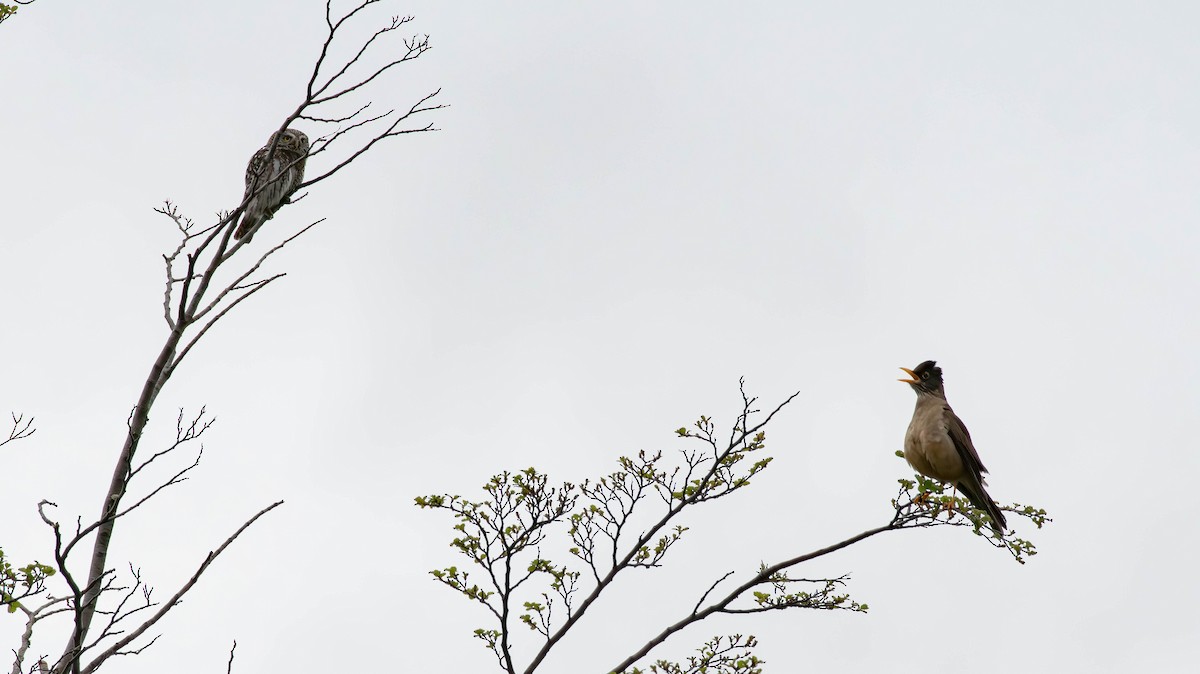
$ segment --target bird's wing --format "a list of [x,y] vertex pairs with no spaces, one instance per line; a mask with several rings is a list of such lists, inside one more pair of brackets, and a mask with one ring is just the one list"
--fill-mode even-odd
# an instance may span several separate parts
[[977,474],[967,473],[964,478],[957,483],[957,487],[975,507],[987,513],[992,523],[992,527],[998,534],[1002,535],[1007,526],[1006,518],[1000,508],[990,496]]
[[1001,536],[1007,527],[1006,519],[999,507],[986,491],[982,474],[987,472],[980,459],[966,427],[949,406],[945,405],[944,417],[947,423],[947,431],[964,465],[964,477],[955,484],[975,507],[986,512],[992,521],[992,528]]
[[260,185],[255,185],[256,178],[260,176],[264,177],[264,165],[266,161],[269,147],[262,147],[252,157],[247,166],[245,176],[245,191],[243,199],[250,196]]
[[946,419],[947,431],[967,471],[982,482],[981,474],[988,472],[982,463],[971,439],[969,432],[964,424],[953,411],[949,405],[945,405],[943,417]]

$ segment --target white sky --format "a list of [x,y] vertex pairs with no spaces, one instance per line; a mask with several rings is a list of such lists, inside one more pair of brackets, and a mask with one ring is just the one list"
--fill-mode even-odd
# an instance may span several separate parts
[[[491,473],[534,465],[573,482],[613,469],[618,454],[685,447],[669,432],[705,413],[732,423],[740,374],[768,406],[801,391],[767,435],[775,462],[750,490],[697,511],[665,571],[630,574],[547,662],[545,672],[604,672],[689,607],[715,577],[812,550],[886,521],[897,478],[911,474],[897,457],[914,399],[897,370],[933,357],[945,368],[949,398],[971,429],[997,499],[1045,506],[1057,522],[1032,537],[1042,553],[1023,567],[958,528],[887,534],[802,569],[805,575],[853,573],[851,594],[873,607],[868,615],[796,612],[700,624],[655,652],[678,658],[718,631],[756,633],[769,671],[1190,671],[1200,653],[1195,508],[1197,389],[1200,119],[1200,11],[1182,3],[701,3],[395,3],[383,13],[416,13],[413,32],[430,33],[435,49],[380,83],[379,105],[405,105],[438,86],[450,107],[431,116],[442,132],[394,140],[319,187],[263,228],[257,248],[319,217],[329,218],[272,265],[290,275],[225,320],[162,394],[145,448],[167,437],[177,408],[207,406],[218,418],[196,476],[118,530],[111,562],[135,562],[163,599],[246,517],[277,498],[287,500],[222,557],[191,596],[160,625],[165,636],[144,655],[108,664],[114,672],[223,672],[230,641],[239,640],[235,671],[497,671],[470,629],[488,625],[482,612],[428,577],[429,569],[455,564],[449,518],[412,507],[415,494],[474,494]],[[167,197],[199,221],[240,201],[244,163],[298,101],[323,30],[321,2],[286,0],[227,3],[40,0],[0,28],[0,203],[3,379],[0,408],[37,415],[37,436],[3,451],[0,545],[16,559],[47,558],[51,538],[33,508],[42,497],[57,502],[64,522],[98,513],[129,410],[162,340],[160,255],[174,243],[170,223],[150,210]],[[0,616],[0,643],[15,647],[18,616]]]

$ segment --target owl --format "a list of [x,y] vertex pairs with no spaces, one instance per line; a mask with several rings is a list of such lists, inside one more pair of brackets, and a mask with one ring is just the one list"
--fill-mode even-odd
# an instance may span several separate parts
[[247,244],[252,239],[251,231],[261,223],[272,218],[275,212],[284,204],[289,203],[291,196],[303,180],[306,157],[310,148],[309,138],[303,133],[289,128],[282,133],[269,166],[267,162],[269,150],[278,133],[272,135],[267,144],[254,154],[246,169],[244,199],[253,195],[246,207],[234,236],[239,239],[245,238]]

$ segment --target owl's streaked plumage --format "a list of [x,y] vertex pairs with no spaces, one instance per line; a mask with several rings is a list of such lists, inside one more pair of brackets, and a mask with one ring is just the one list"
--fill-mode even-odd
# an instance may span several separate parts
[[308,137],[300,131],[289,128],[283,132],[268,166],[268,154],[277,134],[273,134],[266,144],[253,155],[246,169],[244,199],[254,194],[247,205],[235,234],[238,239],[245,238],[247,243],[252,239],[251,230],[266,220],[271,219],[276,211],[288,201],[303,179],[306,158],[310,145]]

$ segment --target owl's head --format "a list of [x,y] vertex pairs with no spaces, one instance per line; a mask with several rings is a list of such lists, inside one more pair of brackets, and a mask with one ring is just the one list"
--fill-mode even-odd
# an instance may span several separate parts
[[282,132],[282,136],[278,132],[273,133],[267,144],[268,147],[275,142],[276,136],[279,136],[278,149],[303,155],[309,151],[310,145],[309,138],[302,132],[292,128],[288,128]]

